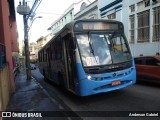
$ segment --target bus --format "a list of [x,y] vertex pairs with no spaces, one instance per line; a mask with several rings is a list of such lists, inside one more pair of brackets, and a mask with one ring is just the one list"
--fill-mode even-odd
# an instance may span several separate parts
[[124,33],[124,27],[122,23],[118,21],[97,19],[91,20],[92,19],[76,20],[71,22],[67,24],[38,52],[39,68],[40,71],[43,75],[47,79],[52,81],[63,88],[79,96],[86,96],[100,93],[107,92],[123,88],[132,85],[136,82],[136,72],[134,60],[127,40]]

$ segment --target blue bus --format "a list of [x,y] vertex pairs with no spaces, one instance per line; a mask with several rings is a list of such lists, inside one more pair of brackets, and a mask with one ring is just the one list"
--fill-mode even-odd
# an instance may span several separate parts
[[94,20],[88,19],[90,20],[79,20],[73,21],[67,24],[38,52],[39,67],[40,71],[48,81],[49,80],[53,81],[57,84],[79,96],[86,96],[100,93],[107,92],[123,88],[131,85],[136,82],[136,71],[134,62],[134,58],[132,56],[129,45],[124,33],[124,27],[122,23],[118,21],[97,19],[98,20]]

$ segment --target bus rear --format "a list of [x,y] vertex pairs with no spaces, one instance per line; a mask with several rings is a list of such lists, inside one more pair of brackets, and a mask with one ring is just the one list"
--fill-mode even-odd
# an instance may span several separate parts
[[135,83],[136,81],[136,73],[134,61],[133,57],[132,57],[128,42],[124,34],[124,28],[122,23],[117,21],[97,20],[82,20],[75,22],[73,29],[74,36],[77,46],[75,50],[76,52],[76,70],[77,78],[75,81],[75,92],[77,95],[84,96],[111,91],[123,88],[131,85]]

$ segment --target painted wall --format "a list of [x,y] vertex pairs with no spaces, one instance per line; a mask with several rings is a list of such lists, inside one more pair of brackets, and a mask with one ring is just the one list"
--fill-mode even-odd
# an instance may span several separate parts
[[17,26],[16,21],[10,18],[10,25],[11,39],[12,51],[15,52],[19,52],[18,43],[18,37],[17,33],[18,35],[17,30]]
[[0,70],[0,111],[5,111],[6,108],[9,101],[10,95],[10,86],[9,88],[10,84],[9,79],[8,66],[6,63],[3,68],[3,69]]
[[10,31],[9,20],[9,12],[5,12],[9,10],[8,7],[8,0],[1,0],[0,3],[0,13],[1,23],[2,21],[0,30],[1,32],[1,37],[3,40],[6,47],[6,57],[7,61],[9,64],[9,69],[10,85],[12,86],[10,86],[12,91],[14,91],[14,81],[13,70],[12,55],[12,51],[11,38],[12,36]]
[[[15,87],[14,80],[13,67],[12,56],[12,52],[17,52],[18,50],[18,46],[16,28],[15,14],[13,10],[14,8],[14,1],[10,0],[1,0],[0,3],[0,37],[1,35],[0,44],[1,44],[5,45],[6,49],[6,59],[7,63],[5,64],[3,64],[3,66],[0,70],[0,111],[5,110],[9,100],[10,94],[12,92],[14,92]],[[9,6],[13,8],[12,9],[10,8],[9,10]],[[10,4],[7,3],[10,2]],[[9,11],[10,9],[10,13]]]

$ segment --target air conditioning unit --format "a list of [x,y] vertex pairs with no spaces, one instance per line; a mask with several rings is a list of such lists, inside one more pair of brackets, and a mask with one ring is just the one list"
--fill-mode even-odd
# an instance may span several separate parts
[[157,2],[157,0],[152,0],[152,2]]

